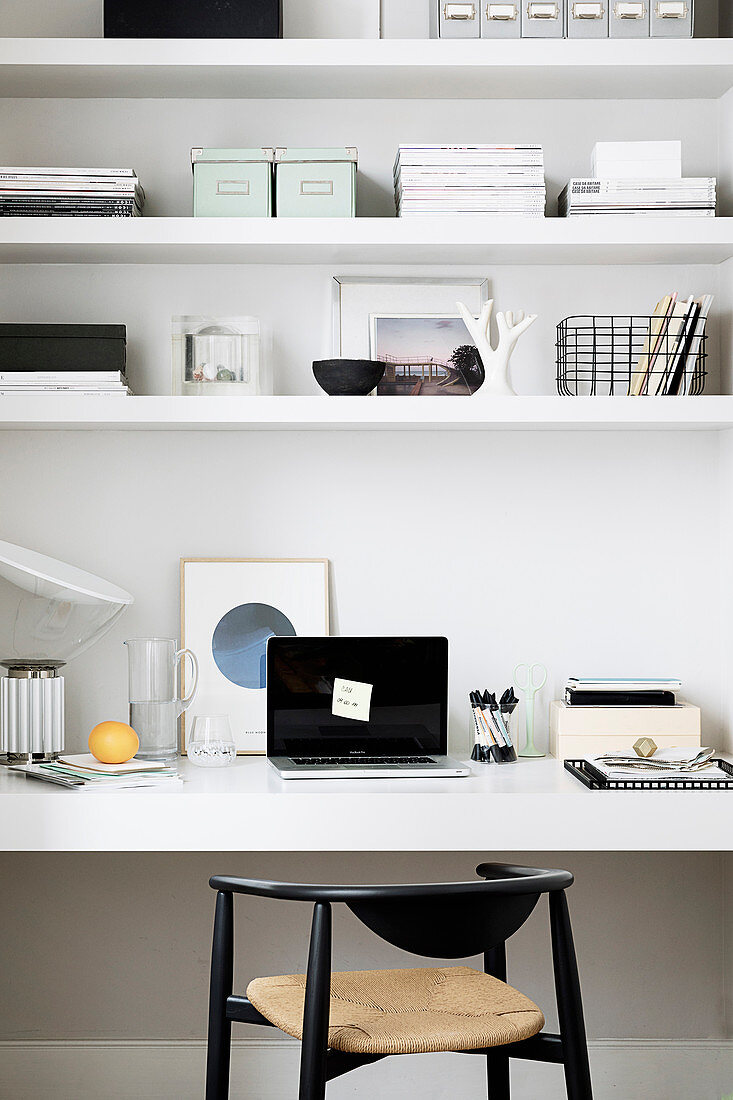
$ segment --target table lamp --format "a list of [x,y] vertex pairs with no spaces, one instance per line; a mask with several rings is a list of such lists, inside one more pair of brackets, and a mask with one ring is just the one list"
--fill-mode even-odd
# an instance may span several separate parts
[[0,763],[11,764],[38,762],[56,759],[64,747],[64,680],[57,670],[100,639],[133,600],[129,593],[93,575],[51,558],[0,540],[0,664],[8,673],[0,678]]

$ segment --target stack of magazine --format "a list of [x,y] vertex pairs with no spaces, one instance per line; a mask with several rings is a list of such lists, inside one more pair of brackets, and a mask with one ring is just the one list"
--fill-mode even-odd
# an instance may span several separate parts
[[714,217],[716,213],[716,178],[683,178],[665,179],[612,179],[572,178],[561,193],[559,199],[559,213],[561,217],[606,214],[652,216],[689,216]]
[[394,168],[395,201],[398,216],[454,214],[539,217],[544,217],[546,196],[542,145],[508,145],[486,144],[461,146],[421,145],[399,145]]
[[142,216],[145,198],[144,192],[134,170],[125,168],[110,169],[47,167],[42,168],[22,167],[0,167],[0,216],[97,216],[124,217]]
[[87,396],[132,396],[125,374],[118,371],[12,371],[0,370],[0,396],[22,395],[43,393],[56,394],[71,394]]
[[107,791],[145,787],[174,787],[182,785],[182,781],[175,767],[171,767],[160,761],[143,761],[135,758],[124,764],[103,764],[90,754],[62,756],[53,762],[15,766],[13,770],[22,772],[27,776],[75,790]]

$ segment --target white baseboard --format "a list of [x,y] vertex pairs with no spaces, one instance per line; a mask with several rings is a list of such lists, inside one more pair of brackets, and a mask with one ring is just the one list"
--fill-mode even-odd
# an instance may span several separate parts
[[[0,1098],[8,1100],[203,1100],[205,1042],[119,1040],[57,1041],[0,1041]],[[728,1100],[733,1097],[733,1040],[613,1040],[590,1042],[595,1100]],[[418,1096],[423,1100],[483,1100],[486,1094],[483,1059],[462,1055],[427,1055],[389,1060],[358,1071],[329,1085],[328,1100],[374,1100],[405,1100]],[[298,1044],[286,1039],[259,1040],[241,1039],[233,1042],[231,1100],[293,1100],[297,1095]],[[512,1065],[513,1100],[566,1100],[561,1067],[516,1061]]]

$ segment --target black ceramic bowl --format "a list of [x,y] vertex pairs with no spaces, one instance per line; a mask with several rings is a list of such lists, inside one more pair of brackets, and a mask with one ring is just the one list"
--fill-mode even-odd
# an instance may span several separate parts
[[313,373],[320,387],[328,394],[334,396],[351,395],[366,396],[378,385],[384,374],[385,364],[377,361],[357,359],[330,359],[313,362]]

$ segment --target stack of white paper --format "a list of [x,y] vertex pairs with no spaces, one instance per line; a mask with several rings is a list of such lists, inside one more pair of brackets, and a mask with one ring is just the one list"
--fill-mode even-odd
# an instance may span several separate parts
[[398,216],[454,214],[543,217],[545,212],[545,186],[543,152],[541,145],[492,145],[462,146],[400,145],[394,167],[395,198]]

